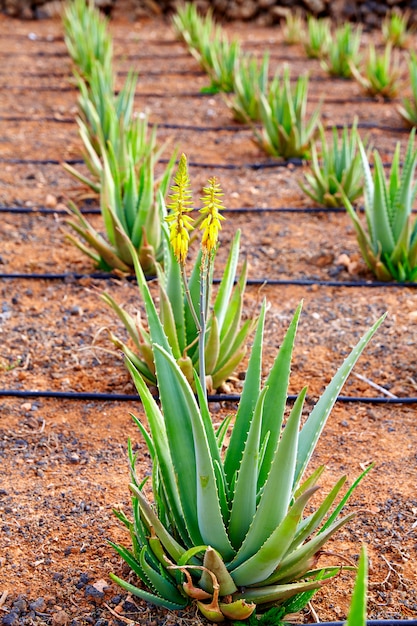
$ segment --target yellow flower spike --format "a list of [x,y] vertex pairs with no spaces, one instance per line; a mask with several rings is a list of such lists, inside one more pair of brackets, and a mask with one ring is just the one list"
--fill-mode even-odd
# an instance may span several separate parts
[[166,206],[173,212],[165,219],[170,225],[170,241],[174,251],[175,256],[180,264],[184,265],[188,251],[189,241],[189,233],[192,229],[194,220],[187,214],[193,210],[191,197],[190,182],[187,169],[187,160],[185,154],[182,154],[179,163],[177,172],[174,179],[175,183],[171,188],[173,192],[170,196],[171,202]]
[[220,213],[224,208],[221,198],[223,195],[221,188],[215,177],[208,180],[208,186],[203,188],[204,195],[201,199],[205,206],[199,212],[206,216],[199,229],[203,230],[202,243],[203,251],[208,254],[212,253],[216,248],[218,240],[218,233],[221,228],[221,221],[225,219]]

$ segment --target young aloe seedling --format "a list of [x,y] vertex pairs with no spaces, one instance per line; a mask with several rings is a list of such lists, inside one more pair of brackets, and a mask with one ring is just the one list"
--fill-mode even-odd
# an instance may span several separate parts
[[176,13],[173,17],[173,23],[176,33],[187,45],[191,54],[195,57],[204,71],[210,76],[211,84],[207,87],[203,88],[203,92],[208,93],[224,92],[228,93],[233,91],[233,83],[241,53],[240,43],[236,40],[229,41],[222,28],[214,22],[211,10],[204,17],[200,15],[197,8],[192,3],[185,3],[179,6]]

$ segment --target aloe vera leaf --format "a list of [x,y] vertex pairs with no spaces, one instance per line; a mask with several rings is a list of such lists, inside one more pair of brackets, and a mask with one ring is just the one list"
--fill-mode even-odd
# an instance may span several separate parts
[[415,188],[413,181],[417,160],[417,150],[413,151],[413,147],[415,135],[415,127],[410,134],[402,172],[396,191],[395,197],[393,199],[393,211],[392,228],[395,242],[400,235],[411,212],[415,194]]
[[148,384],[154,385],[156,384],[155,369],[153,361],[149,359],[145,346],[142,346],[139,357],[130,347],[119,340],[111,333],[110,338],[115,343],[127,358],[138,371]]
[[247,601],[252,601],[258,604],[263,604],[275,602],[279,602],[292,597],[297,594],[314,589],[319,589],[323,584],[319,581],[310,581],[306,582],[299,582],[288,584],[274,585],[262,587],[249,588],[233,595],[233,598],[237,599],[241,598]]
[[228,530],[229,536],[231,541],[234,546],[239,547],[245,537],[255,515],[257,502],[257,482],[259,458],[260,437],[263,407],[265,396],[268,389],[266,386],[259,395],[252,420],[250,426],[236,480]]
[[294,314],[293,318],[282,342],[278,354],[267,378],[265,385],[270,388],[265,400],[261,437],[263,441],[269,431],[269,438],[265,453],[264,459],[259,474],[258,488],[262,487],[266,480],[275,454],[281,431],[282,421],[284,414],[286,405],[291,366],[292,353],[299,319],[302,307],[302,301],[298,306]]
[[211,375],[214,371],[216,367],[217,362],[219,355],[220,346],[219,327],[217,322],[217,318],[214,311],[210,319],[210,324],[206,338],[205,347],[205,370],[207,375]]
[[[152,440],[158,461],[158,465],[165,491],[180,535],[185,542],[189,542],[189,531],[183,510],[178,486],[175,479],[175,467],[172,460],[170,452],[170,447],[163,417],[157,405],[144,381],[134,367],[126,360],[126,364],[139,394],[147,417],[152,436]],[[137,494],[139,499],[143,500],[143,494]],[[156,527],[155,518],[151,523]],[[157,529],[157,533],[163,543],[164,543]],[[198,539],[198,532],[196,536]]]
[[139,588],[125,581],[112,573],[109,574],[111,579],[124,589],[133,595],[140,598],[148,603],[165,608],[169,610],[180,610],[187,606],[188,602],[184,597],[184,603],[175,603]]
[[326,521],[320,530],[318,534],[325,531],[337,518],[343,509],[343,508],[356,488],[361,481],[373,467],[373,462],[358,476],[349,488],[335,509]]
[[[201,265],[201,251],[200,249],[190,277],[188,281],[188,287],[192,303],[198,319],[200,319],[200,287]],[[191,345],[196,339],[198,332],[189,304],[185,301],[185,317],[186,339],[187,345]],[[197,347],[196,345],[197,353],[198,351]]]
[[357,344],[341,366],[314,407],[306,421],[300,433],[297,463],[295,475],[297,485],[300,480],[310,459],[327,419],[341,389],[355,364],[362,352],[386,317],[386,313],[377,320],[377,321],[364,335]]
[[[234,551],[227,535],[221,513],[214,470],[212,453],[218,450],[217,445],[209,446],[203,419],[191,388],[171,355],[156,344],[154,348],[157,377],[165,383],[159,386],[161,400],[173,464],[185,519],[192,528],[203,539],[194,543],[203,543],[213,546],[227,559],[232,558]],[[187,444],[191,437],[191,445]]]
[[159,282],[164,285],[168,298],[171,303],[175,320],[176,332],[178,338],[178,342],[181,353],[183,353],[186,346],[186,338],[184,300],[184,288],[181,273],[181,269],[179,264],[176,260],[171,246],[169,240],[169,236],[165,224],[162,225],[163,231],[164,269],[162,273],[159,277]]
[[264,583],[271,584],[279,582],[289,582],[305,574],[309,568],[311,559],[315,556],[322,546],[328,541],[330,537],[355,516],[354,512],[340,519],[333,524],[322,533],[316,535],[308,541],[297,548],[288,554],[283,558],[279,567]]
[[346,623],[346,626],[366,626],[367,599],[368,573],[368,564],[366,547],[363,545],[361,549],[356,580]]
[[255,335],[244,384],[229,444],[226,453],[224,463],[225,473],[230,486],[234,477],[239,467],[250,424],[260,391],[261,379],[263,337],[266,307],[266,302],[263,301],[261,308],[258,324]]
[[[295,536],[293,545],[289,547],[289,552],[297,546],[301,544],[316,531],[322,521],[329,511],[339,492],[346,481],[346,476],[342,476],[332,489],[315,512],[308,517],[303,519],[298,528]],[[325,529],[323,526],[321,531]]]
[[[248,336],[256,326],[257,320],[246,320],[238,331],[233,340],[228,346],[225,341],[221,341],[220,348],[216,363],[215,372],[227,367],[230,362],[236,360],[235,357],[236,353],[241,353],[242,357],[246,353]],[[239,358],[238,363],[241,362]]]
[[162,285],[159,286],[160,302],[160,318],[169,343],[171,347],[172,353],[175,359],[179,359],[182,354],[179,345],[174,315],[172,306],[167,294]]
[[[293,491],[293,480],[296,461],[298,434],[301,414],[306,393],[306,388],[299,395],[295,402],[288,419],[279,444],[273,459],[256,512],[243,542],[230,567],[236,568],[256,554],[260,546],[268,546],[278,538],[277,530],[286,518]],[[297,501],[302,502],[303,493]],[[272,572],[273,568],[266,577]]]
[[239,257],[240,239],[241,231],[237,230],[232,242],[226,264],[214,304],[214,312],[217,318],[219,327],[221,330],[229,305],[230,297],[232,292],[236,274]]
[[[152,232],[151,225],[154,218],[158,219],[157,209],[155,205],[154,188],[154,174],[153,167],[154,165],[152,156],[148,156],[144,161],[140,169],[137,185],[138,185],[138,198],[135,221],[131,233],[131,238],[134,245],[138,247],[142,238],[143,227],[147,235],[148,240],[151,245],[157,247],[158,241],[155,241],[155,234],[151,235]],[[158,226],[160,233],[160,220]]]
[[382,251],[389,255],[393,250],[395,243],[391,227],[390,210],[390,201],[387,189],[383,165],[379,154],[375,151],[374,158],[374,181],[375,185],[374,190],[373,221],[372,228],[374,247],[379,243]]
[[[118,269],[123,272],[128,272],[130,267],[120,259],[111,245],[104,240],[105,239],[87,223],[86,229],[70,219],[65,222],[70,226],[88,243],[99,253],[99,260],[103,259],[108,266],[112,268]],[[76,242],[78,241],[67,234],[67,238],[69,239],[82,250],[89,250]],[[96,260],[97,256],[90,253],[88,253],[90,257]]]
[[155,570],[153,567],[148,564],[147,557],[148,549],[144,546],[141,551],[140,558],[140,563],[145,575],[145,580],[149,585],[152,588],[166,600],[174,604],[180,604],[183,602],[188,605],[188,602],[173,583],[168,577],[163,567],[161,567],[160,572]]
[[[361,159],[364,178],[364,189],[365,211],[367,215],[373,211],[374,195],[374,183],[368,159],[365,149],[360,137],[358,137],[358,146]],[[369,232],[372,237],[372,225]],[[373,224],[373,217],[371,221]],[[369,221],[368,226],[369,228]]]
[[138,336],[136,324],[134,318],[114,300],[112,296],[106,292],[103,292],[100,297],[106,304],[112,308],[122,322],[136,346],[138,345]]
[[232,576],[237,586],[252,586],[267,579],[276,569],[279,565],[283,557],[291,544],[299,522],[306,504],[316,490],[316,487],[303,493],[293,505],[279,525],[268,538],[254,554],[231,571]]
[[242,346],[234,352],[234,354],[218,369],[212,374],[212,385],[213,389],[219,388],[227,379],[231,377],[243,359],[247,351],[246,346]]
[[134,573],[142,580],[144,580],[145,576],[144,572],[141,567],[139,562],[131,552],[122,546],[118,545],[111,541],[108,541],[109,545],[118,553],[127,564]]

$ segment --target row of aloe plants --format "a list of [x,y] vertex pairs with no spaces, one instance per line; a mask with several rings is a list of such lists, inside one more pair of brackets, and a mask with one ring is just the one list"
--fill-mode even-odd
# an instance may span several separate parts
[[[210,391],[221,389],[245,357],[247,341],[257,322],[243,319],[243,302],[248,268],[244,262],[238,279],[240,232],[233,239],[216,298],[213,298],[213,270],[215,249],[207,266],[201,251],[197,254],[193,273],[189,279],[181,272],[173,258],[166,222],[170,219],[165,202],[176,154],[172,156],[159,183],[155,183],[155,164],[160,151],[156,147],[156,128],[148,135],[147,119],[134,115],[133,104],[136,80],[131,73],[117,98],[114,94],[114,75],[112,69],[111,39],[105,19],[92,6],[88,8],[83,0],[74,0],[66,9],[64,20],[67,45],[76,68],[75,73],[80,90],[79,102],[82,118],[79,118],[80,134],[89,156],[85,161],[90,171],[96,173],[94,184],[69,166],[65,168],[99,195],[102,216],[107,235],[107,242],[73,203],[69,208],[76,219],[66,221],[89,245],[93,251],[70,235],[70,240],[94,259],[99,267],[129,273],[135,268],[136,254],[143,272],[157,275],[159,291],[160,316],[175,357],[192,384],[194,367],[202,360],[205,368],[204,383]],[[127,330],[133,346],[108,329],[110,338],[135,364],[148,383],[155,384],[156,379],[151,340],[146,323],[138,313],[134,316],[114,299],[110,293],[104,293],[102,299],[112,308]],[[180,158],[180,166],[172,188],[174,201],[181,195],[185,223],[191,225],[194,220],[187,216],[188,206],[192,202],[185,155]],[[219,210],[222,193],[216,179],[210,179],[204,191],[202,215],[191,230],[205,225],[207,208]],[[207,343],[204,356],[198,352],[198,334],[202,332],[200,308],[209,311],[213,300],[213,310],[206,320]],[[94,34],[87,50],[84,39],[78,49],[79,33],[86,30]],[[200,301],[200,273],[203,269],[205,278],[204,301]],[[95,93],[96,80],[99,85],[99,98]],[[96,41],[107,38],[107,44]]]
[[[373,151],[375,170],[372,176],[368,157],[357,129],[358,121],[354,121],[351,130],[346,125],[339,136],[338,128],[333,127],[331,144],[327,144],[325,131],[320,121],[320,106],[307,119],[308,101],[308,75],[300,76],[293,87],[288,66],[269,81],[269,53],[265,53],[260,61],[248,54],[237,53],[241,48],[234,40],[227,48],[227,39],[210,14],[202,17],[194,4],[186,3],[179,8],[173,19],[174,29],[210,75],[214,89],[234,92],[224,96],[237,121],[245,121],[251,124],[256,142],[271,156],[287,159],[296,157],[306,158],[311,166],[300,185],[304,192],[319,205],[333,207],[345,205],[355,227],[360,248],[367,265],[379,280],[413,281],[417,275],[417,221],[412,219],[412,211],[416,190],[413,179],[416,165],[416,152],[412,148],[415,130],[411,131],[403,169],[399,165],[399,145],[396,150],[389,179],[386,179],[378,151]],[[385,22],[386,39],[392,36],[382,60],[371,47],[370,54],[374,68],[368,74],[384,83],[383,74],[389,72],[389,56],[392,44],[403,42],[398,31],[405,28],[405,22],[395,15]],[[363,80],[355,65],[354,52],[359,50],[360,38],[359,26],[353,34],[351,23],[336,31],[334,44],[347,68]],[[319,39],[332,41],[329,21],[310,18],[308,22],[310,37],[306,40]],[[365,224],[359,218],[351,204],[365,194]],[[413,90],[417,87],[417,57],[412,53],[410,59],[410,79]],[[416,104],[410,99],[404,99],[400,112],[410,121]],[[216,65],[210,62],[216,57]],[[256,122],[262,123],[260,130]]]
[[[298,307],[265,383],[261,379],[266,301],[262,305],[256,325],[249,321],[240,327],[246,268],[233,290],[238,256],[239,232],[234,239],[217,296],[211,305],[213,266],[221,227],[223,202],[221,189],[216,179],[210,179],[204,190],[200,220],[195,220],[185,154],[180,159],[167,208],[160,190],[160,211],[163,264],[158,263],[154,249],[149,254],[158,276],[160,307],[158,311],[144,272],[143,257],[107,198],[103,217],[112,227],[119,244],[134,267],[146,315],[146,323],[132,318],[106,293],[103,297],[122,319],[138,349],[139,355],[119,342],[145,410],[147,425],[134,418],[148,447],[152,464],[151,486],[154,503],[149,502],[148,480],[137,475],[137,457],[129,441],[133,520],[120,511],[114,511],[130,533],[132,548],[111,544],[148,589],[111,575],[114,580],[134,595],[152,603],[175,610],[194,602],[209,621],[246,620],[270,607],[277,621],[287,613],[300,610],[316,591],[337,575],[341,568],[319,564],[321,550],[333,534],[354,516],[341,511],[367,470],[341,495],[347,476],[341,477],[312,514],[303,514],[316,492],[324,467],[317,468],[307,479],[304,474],[336,398],[359,356],[384,319],[379,319],[353,349],[301,427],[306,388],[302,390],[285,420],[291,357],[302,305]],[[207,392],[221,374],[209,367],[221,356],[220,368],[227,377],[227,361],[234,367],[255,325],[256,331],[239,406],[234,420],[229,416],[216,428],[210,417]],[[110,134],[93,146],[92,131],[85,117],[80,128],[88,132],[87,153],[97,165],[99,186],[94,190],[108,197],[108,159],[113,158],[114,168],[128,169],[134,186],[142,177],[131,152],[117,151],[113,143],[126,144],[121,131],[126,119],[120,115],[115,136]],[[85,51],[85,20],[93,20],[88,26],[101,39],[107,32],[94,8],[76,0],[67,6],[64,22],[72,58],[81,70],[80,60],[92,50]],[[363,551],[348,624],[365,624],[366,559]],[[86,110],[93,110],[94,96],[91,86],[102,70],[93,54],[78,80]],[[190,240],[198,226],[202,232],[200,251],[190,277],[186,270]],[[89,237],[84,237],[91,246],[95,236],[79,210],[73,209]],[[110,108],[118,109],[109,80],[105,89]],[[147,384],[157,382],[160,402],[155,401]],[[109,59],[111,46],[99,40],[93,51],[105,49]],[[125,90],[131,94],[132,77]],[[107,120],[105,106],[100,120]],[[95,137],[105,130],[96,127]],[[224,453],[226,437],[230,440]]]
[[134,98],[137,80],[137,76],[130,72],[118,95],[115,95],[116,77],[113,66],[113,45],[106,18],[94,11],[93,4],[88,9],[84,0],[77,0],[66,5],[64,16],[65,42],[75,66],[75,80],[79,91],[77,120],[84,150],[83,155],[88,174],[83,174],[67,164],[66,170],[91,189],[92,193],[99,194],[101,212],[106,234],[106,239],[87,220],[75,204],[69,205],[72,216],[67,223],[78,236],[70,236],[71,241],[95,261],[101,269],[128,272],[133,268],[133,261],[123,236],[127,236],[140,256],[145,271],[155,271],[154,262],[162,257],[162,204],[167,192],[170,178],[175,161],[175,152],[158,177],[156,173],[161,154],[167,146],[158,147],[156,140],[156,127],[150,128],[145,114],[136,115],[134,109]]

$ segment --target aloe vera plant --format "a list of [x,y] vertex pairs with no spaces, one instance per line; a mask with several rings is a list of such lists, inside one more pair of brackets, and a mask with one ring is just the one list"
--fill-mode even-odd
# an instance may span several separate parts
[[295,157],[303,158],[309,155],[310,145],[316,133],[320,114],[320,106],[313,111],[308,121],[306,121],[308,93],[308,76],[304,75],[297,78],[296,86],[292,88],[290,81],[290,70],[286,65],[282,76],[276,75],[269,87],[267,95],[260,92],[260,112],[262,127],[261,132],[253,126],[256,141],[267,154],[288,159]]
[[301,43],[302,40],[305,33],[305,21],[301,12],[297,9],[293,10],[289,10],[286,12],[284,21],[281,27],[284,43],[289,46]]
[[136,81],[136,77],[130,73],[118,96],[114,96],[113,79],[108,79],[100,65],[96,65],[93,69],[89,85],[80,76],[77,83],[80,91],[78,100],[79,104],[79,114],[77,121],[79,128],[79,133],[84,145],[83,155],[84,161],[91,176],[86,176],[69,164],[64,163],[64,169],[78,180],[87,185],[96,193],[100,192],[101,179],[103,171],[103,153],[107,151],[110,143],[119,163],[121,173],[128,171],[129,160],[133,160],[133,164],[138,164],[156,150],[156,143],[155,139],[156,128],[154,128],[148,137],[148,123],[146,115],[133,116],[133,105]]
[[346,197],[352,202],[362,194],[363,186],[363,175],[360,154],[358,148],[358,142],[359,136],[357,128],[357,119],[355,119],[350,132],[348,126],[343,126],[340,138],[336,126],[332,130],[332,141],[328,145],[323,127],[320,123],[320,147],[313,143],[311,149],[311,171],[304,174],[306,184],[300,181],[300,186],[307,195],[319,205],[330,207],[338,207],[343,206],[341,188]]
[[209,43],[213,36],[216,26],[212,16],[212,12],[210,9],[204,17],[198,11],[197,5],[191,2],[185,2],[179,3],[172,17],[172,23],[177,36],[189,47],[190,51],[194,51],[199,61],[204,49]]
[[233,81],[233,95],[227,97],[226,101],[234,116],[237,121],[245,123],[260,120],[260,93],[267,93],[268,89],[269,53],[265,53],[260,62],[254,56],[243,55],[238,62]]
[[210,78],[211,82],[208,87],[204,87],[202,91],[206,93],[232,92],[234,77],[241,55],[241,47],[238,40],[229,41],[221,26],[214,22],[211,10],[204,16],[200,15],[197,8],[192,3],[184,3],[178,7],[173,17],[173,23],[176,33],[187,45],[190,51]]
[[360,47],[362,30],[360,26],[353,27],[348,21],[344,26],[337,28],[330,43],[326,57],[322,61],[322,67],[331,75],[343,78],[351,78],[352,74],[352,66],[357,66],[360,61]]
[[145,273],[155,273],[155,261],[161,258],[162,244],[163,199],[167,192],[170,177],[175,161],[174,153],[160,178],[155,181],[155,166],[158,153],[151,152],[138,164],[131,158],[127,158],[125,171],[121,171],[117,155],[110,143],[107,150],[102,152],[102,168],[100,186],[100,207],[107,238],[103,237],[88,221],[74,203],[70,203],[68,211],[73,216],[65,222],[81,239],[67,234],[68,239],[95,262],[98,267],[106,271],[114,269],[129,273],[133,267],[132,253],[126,242],[127,237],[138,254]]
[[94,1],[78,0],[70,0],[64,6],[63,15],[64,37],[67,49],[74,63],[85,80],[89,81],[94,67],[97,63],[104,67],[110,67],[112,63],[113,45],[112,39],[108,31],[108,21],[94,5]]
[[308,57],[320,59],[327,54],[331,40],[332,34],[331,36],[330,20],[325,18],[316,18],[310,14],[307,19],[307,36],[304,43],[304,48]]
[[386,43],[391,43],[394,47],[403,48],[407,47],[409,40],[409,36],[408,25],[410,17],[410,12],[406,11],[402,12],[398,11],[393,11],[387,14],[382,22],[381,28],[383,37]]
[[410,134],[402,169],[400,165],[400,142],[396,145],[389,178],[386,179],[381,158],[377,150],[374,150],[374,171],[373,175],[362,143],[358,141],[365,183],[364,190],[366,225],[361,220],[351,203],[342,192],[343,200],[354,225],[359,245],[365,262],[379,280],[413,281],[417,276],[417,220],[412,215],[412,209],[417,189],[414,178],[417,161],[417,151],[414,147],[415,128]]
[[[149,430],[135,418],[149,450],[152,461],[152,486],[154,505],[150,503],[144,489],[145,481],[135,472],[136,456],[129,444],[133,521],[120,511],[114,511],[130,533],[132,548],[111,544],[147,588],[140,587],[113,574],[111,578],[132,594],[154,604],[174,610],[182,609],[193,601],[210,621],[243,620],[264,606],[285,603],[321,587],[340,568],[317,565],[320,551],[332,535],[352,518],[353,514],[339,515],[358,481],[336,502],[346,480],[343,476],[324,498],[316,510],[305,517],[303,511],[317,490],[317,483],[325,467],[320,467],[305,479],[304,474],[319,437],[338,394],[356,361],[383,319],[378,320],[359,342],[340,368],[300,429],[300,423],[306,388],[299,395],[283,428],[291,357],[301,306],[296,311],[275,361],[263,386],[261,381],[265,302],[262,307],[241,398],[233,425],[229,417],[216,430],[211,421],[207,399],[196,374],[194,380],[198,398],[175,360],[152,299],[146,296],[145,303],[154,349],[160,404],[155,401],[139,372],[128,359],[127,364],[143,403]],[[229,442],[223,455],[225,436],[229,429]]]
[[411,51],[408,64],[408,73],[409,83],[411,90],[411,97],[403,98],[401,104],[398,108],[399,113],[409,126],[417,126],[417,56],[415,52]]
[[397,96],[400,88],[400,79],[401,75],[400,60],[396,50],[393,51],[391,42],[385,46],[384,51],[382,55],[378,54],[374,45],[370,44],[368,50],[368,57],[362,71],[353,65],[351,67],[352,75],[359,83],[367,94],[381,96],[386,99],[390,99]]

